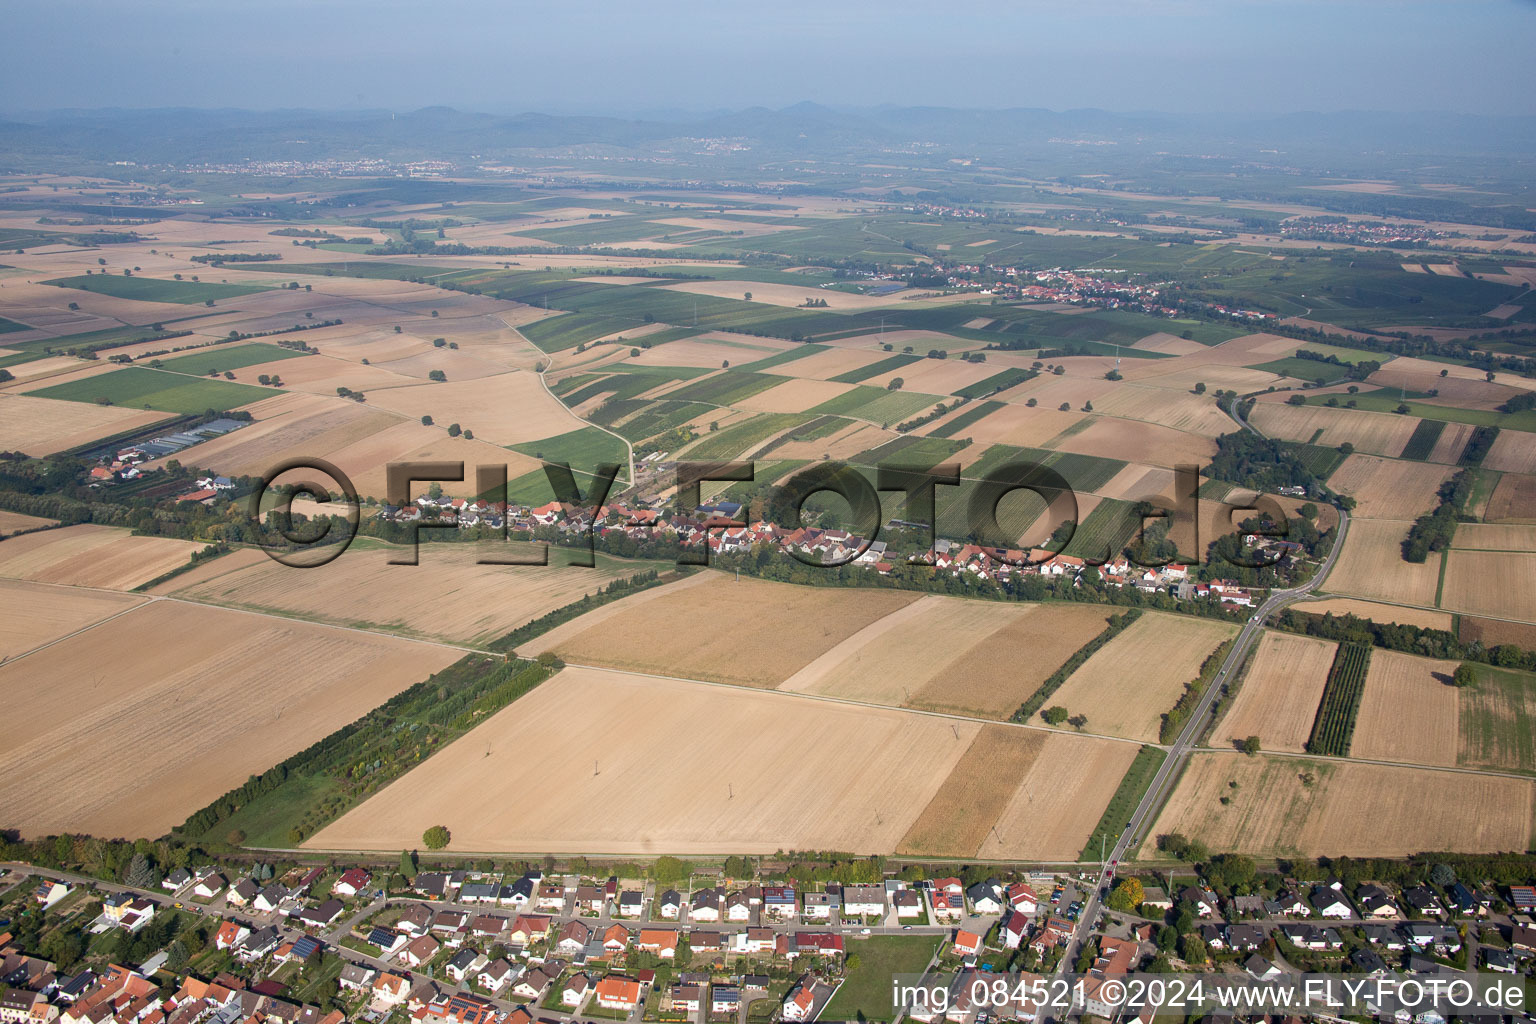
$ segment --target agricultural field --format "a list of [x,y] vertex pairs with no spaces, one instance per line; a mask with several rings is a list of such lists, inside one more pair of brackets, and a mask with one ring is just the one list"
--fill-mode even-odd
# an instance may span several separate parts
[[1445,610],[1484,617],[1512,619],[1536,624],[1536,551],[1527,550],[1518,552],[1453,549],[1447,553],[1443,588],[1439,605]]
[[12,535],[19,532],[33,530],[46,526],[56,525],[57,520],[18,513],[0,509],[0,538]]
[[896,847],[895,853],[914,856],[978,857],[985,841],[1017,788],[1007,781],[1023,778],[1035,763],[1050,734],[1038,730],[996,725],[983,726],[937,792]]
[[799,586],[743,578],[738,581],[719,573],[702,573],[698,585],[661,591],[657,597],[640,603],[624,600],[568,623],[519,649],[519,654],[553,651],[569,663],[768,688],[776,687],[831,648],[872,623],[919,599],[915,592]]
[[[102,836],[157,837],[211,800],[354,719],[366,710],[459,658],[459,651],[431,645],[172,601],[149,602],[0,668],[0,685],[9,695],[9,712],[32,724],[0,753],[0,801],[11,823],[29,837],[74,830]],[[106,736],[132,737],[132,771],[124,771],[124,745],[101,741]],[[274,671],[274,655],[282,665],[303,670]]]
[[1255,734],[1260,737],[1262,749],[1295,752],[1304,752],[1337,648],[1335,643],[1274,631],[1266,631],[1250,659],[1242,685],[1211,735],[1215,745],[1233,744]]
[[1482,464],[1484,468],[1505,472],[1524,474],[1536,474],[1536,433],[1518,430],[1508,429],[1501,431]]
[[1105,629],[1106,612],[1093,606],[1063,603],[1033,605],[960,599],[929,595],[876,621],[826,652],[780,685],[778,689],[935,711],[1006,720],[1060,664]]
[[1375,650],[1372,655],[1350,754],[1359,759],[1398,761],[1425,765],[1453,767],[1458,764],[1458,708],[1460,691],[1450,683],[1458,663],[1421,658],[1386,650]]
[[95,440],[153,424],[169,418],[165,413],[139,409],[94,405],[0,392],[0,433],[6,448],[39,457],[89,444]]
[[1141,748],[1137,744],[1065,733],[1049,734],[1027,774],[1020,779],[993,830],[975,856],[996,859],[1074,860],[1078,858]]
[[1490,497],[1484,519],[1489,522],[1508,522],[1536,524],[1536,476],[1523,474],[1506,473],[1499,479]]
[[208,409],[230,410],[264,400],[281,393],[277,390],[135,366],[115,370],[86,378],[29,392],[30,397],[119,406],[184,414],[201,413]]
[[599,554],[594,569],[559,564],[564,551],[553,549],[549,566],[526,565],[500,566],[476,564],[477,558],[539,557],[540,544],[487,543],[482,545],[421,543],[418,565],[391,564],[391,560],[410,557],[409,548],[381,545],[351,550],[324,566],[299,572],[276,562],[259,550],[242,549],[202,564],[158,587],[155,592],[223,606],[297,617],[339,625],[476,646],[491,643],[521,625],[590,594],[614,579],[625,578],[652,567],[652,563],[618,560]]
[[1347,756],[1350,752],[1373,649],[1360,643],[1346,642],[1339,645],[1329,671],[1314,723],[1306,747],[1312,753],[1340,757]]
[[195,304],[238,297],[268,290],[271,286],[262,284],[244,285],[168,280],[143,277],[114,276],[102,273],[50,280],[43,283],[61,288],[72,289],[119,298],[150,302],[165,302],[185,304]]
[[1513,622],[1508,620],[1480,618],[1468,615],[1457,616],[1456,635],[1465,642],[1477,641],[1490,648],[1509,644],[1529,650],[1536,650],[1536,624]]
[[0,601],[8,611],[0,620],[0,663],[128,610],[146,601],[142,596],[43,584],[0,578]]
[[1328,598],[1319,600],[1300,602],[1292,606],[1298,611],[1320,615],[1330,613],[1336,616],[1351,615],[1381,623],[1394,623],[1422,628],[1452,631],[1454,624],[1453,617],[1450,613],[1398,605],[1345,598]]
[[186,564],[193,553],[207,546],[201,543],[158,537],[132,535],[128,529],[87,524],[82,524],[8,538],[0,548],[0,578],[124,591],[131,590]]
[[1351,443],[1358,452],[1391,457],[1399,456],[1415,431],[1418,422],[1412,417],[1314,405],[1294,406],[1277,402],[1260,402],[1253,409],[1250,420],[1264,435],[1279,439],[1335,447],[1346,442]]
[[454,423],[473,431],[475,437],[503,446],[535,441],[580,428],[581,424],[559,401],[545,391],[537,375],[529,371],[514,371],[470,380],[420,383],[368,391],[368,406],[393,411],[407,417],[431,416],[435,423],[444,428]]
[[1426,563],[1409,563],[1402,559],[1402,544],[1412,523],[1387,520],[1352,520],[1340,557],[1326,581],[1327,590],[1334,594],[1435,608],[1442,560],[1438,554],[1431,554]]
[[1328,479],[1329,488],[1355,498],[1357,505],[1353,515],[1361,519],[1411,520],[1432,510],[1438,503],[1437,493],[1440,486],[1454,474],[1455,468],[1382,458],[1352,453]]
[[1173,708],[1187,683],[1196,678],[1205,659],[1223,641],[1236,634],[1237,627],[1225,622],[1149,611],[1094,654],[1057,690],[1047,703],[1065,707],[1072,714],[1087,715],[1089,731],[1151,742],[1158,741],[1161,715]]
[[1451,543],[1452,550],[1468,550],[1518,552],[1536,552],[1536,525],[1493,524],[1460,523]]
[[215,346],[203,351],[159,360],[159,369],[197,376],[205,376],[215,372],[233,371],[245,367],[305,357],[305,353],[265,342]]
[[[809,698],[570,666],[308,840],[313,849],[393,849],[414,844],[429,825],[445,824],[460,851],[642,854],[768,853],[787,848],[875,853],[892,851],[968,749],[982,726],[900,711],[836,705]],[[572,742],[571,722],[581,722],[581,742]]]
[[1461,766],[1536,773],[1536,675],[1484,665],[1473,665],[1477,680],[1474,685],[1459,691],[1459,714],[1460,736],[1457,761]]
[[[1150,834],[1178,833],[1199,837],[1212,848],[1263,857],[1369,856],[1400,857],[1427,850],[1487,853],[1524,849],[1530,841],[1534,784],[1522,779],[1473,775],[1414,767],[1311,760],[1301,757],[1204,752],[1194,753]],[[1153,843],[1143,845],[1143,858],[1156,856]]]

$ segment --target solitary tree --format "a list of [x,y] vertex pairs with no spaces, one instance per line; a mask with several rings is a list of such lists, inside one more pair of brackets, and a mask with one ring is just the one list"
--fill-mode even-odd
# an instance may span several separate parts
[[1476,673],[1470,663],[1463,662],[1456,669],[1452,678],[1453,685],[1457,687],[1467,687],[1476,684]]
[[1048,724],[1057,725],[1061,724],[1067,720],[1069,713],[1065,707],[1057,705],[1046,709],[1042,713],[1042,717]]
[[900,377],[895,377],[887,384],[887,390],[892,391],[896,391],[901,390],[904,385],[904,379]]
[[423,832],[423,841],[427,848],[433,850],[439,850],[445,848],[451,840],[451,834],[445,826],[439,825],[434,825]]
[[408,881],[414,878],[416,871],[416,858],[413,851],[402,851],[400,863],[400,874]]
[[462,433],[462,429],[458,423],[451,423],[447,430],[450,437],[458,437]]
[[1086,715],[1080,713],[1067,719],[1067,723],[1080,731],[1086,726],[1088,720]]
[[1238,746],[1242,753],[1252,756],[1258,754],[1261,748],[1260,737],[1256,735],[1251,735],[1240,741]]
[[434,382],[446,382],[446,371],[440,370],[433,370],[429,372],[429,379]]
[[433,419],[431,415],[426,414],[421,417],[421,425],[428,426],[433,425]]
[[1197,382],[1194,387],[1194,393],[1198,395],[1206,393],[1207,385],[1203,382]]

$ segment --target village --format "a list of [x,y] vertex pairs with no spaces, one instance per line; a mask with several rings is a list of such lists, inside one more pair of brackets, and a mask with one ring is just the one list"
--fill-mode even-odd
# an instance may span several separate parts
[[[746,524],[738,520],[745,507],[727,500],[699,507],[694,515],[683,515],[656,502],[620,501],[593,508],[553,501],[537,507],[421,494],[408,506],[383,505],[375,515],[380,521],[472,530],[479,527],[527,539],[553,539],[575,545],[589,537],[611,551],[623,540],[634,546],[658,544],[697,554],[706,548],[711,556],[747,554],[761,546],[775,547],[810,565],[850,566],[888,577],[898,564],[909,561],[880,540],[872,540],[847,530],[800,527],[790,531],[765,519]],[[1077,586],[1092,581],[1111,588],[1133,588],[1149,594],[1161,592],[1179,600],[1214,600],[1223,605],[1242,608],[1256,606],[1256,592],[1233,580],[1193,581],[1190,566],[1178,563],[1143,568],[1121,554],[1102,563],[1041,548],[1002,548],[937,538],[931,551],[916,554],[911,564],[929,565],[942,572],[1003,585],[1029,575],[1062,580]],[[1302,556],[1300,545],[1278,538],[1249,534],[1242,538],[1247,547],[1287,566]],[[892,520],[893,529],[914,525]]]
[[[858,1018],[977,1024],[1075,1019],[1150,1024],[1158,1007],[1133,1003],[1107,981],[1137,973],[1191,972],[1266,980],[1299,971],[1444,977],[1470,968],[1515,975],[1536,964],[1536,887],[1464,883],[1444,864],[1418,885],[1256,876],[1246,858],[1216,857],[1210,879],[1105,875],[1106,906],[1092,922],[1081,917],[1094,876],[1043,871],[926,879],[912,868],[873,884],[793,883],[694,873],[676,884],[599,875],[448,869],[402,874],[353,866],[296,866],[278,876],[261,864],[244,876],[215,865],[174,869],[156,885],[139,887],[19,864],[7,871],[0,906],[9,915],[0,934],[0,1019],[10,1024],[383,1024],[594,1024],[598,1021],[743,1024],[847,1019],[859,995],[884,992],[888,975],[901,971],[947,987],[944,1004],[858,1005]],[[23,932],[79,930],[90,950],[119,951],[166,943],[131,961],[64,969],[16,941]],[[976,979],[1062,977],[1073,971],[1071,1006],[1041,1006],[1027,998],[979,1000]],[[1377,1018],[1403,1024],[1411,1018],[1384,1011]]]

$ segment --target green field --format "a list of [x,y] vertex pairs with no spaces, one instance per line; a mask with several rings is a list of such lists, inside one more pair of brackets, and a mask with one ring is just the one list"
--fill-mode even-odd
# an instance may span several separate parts
[[32,328],[24,324],[0,317],[0,334],[22,332],[32,330]]
[[1005,407],[1004,403],[988,401],[976,403],[969,408],[949,418],[930,432],[930,436],[947,438],[954,436],[981,419]]
[[1029,380],[1038,375],[1038,371],[1018,368],[1010,368],[953,392],[956,396],[968,398],[982,398]]
[[784,414],[762,414],[720,430],[708,433],[685,454],[688,459],[695,460],[728,459],[747,456],[751,447],[767,439],[778,432],[799,424],[810,422],[813,417],[805,413],[788,413]]
[[234,370],[253,365],[304,356],[306,353],[266,343],[246,343],[211,348],[204,352],[197,352],[160,361],[159,368],[197,376],[204,376],[216,371]]
[[1404,459],[1422,461],[1430,455],[1444,430],[1445,422],[1436,420],[1421,420],[1399,456]]
[[1477,679],[1475,685],[1461,692],[1459,701],[1460,765],[1508,771],[1536,771],[1536,674],[1473,663]]
[[814,407],[811,411],[816,413],[844,415],[877,423],[894,425],[927,410],[943,399],[939,396],[888,390],[870,386],[860,385],[847,392]]
[[909,354],[899,354],[884,358],[868,365],[833,376],[830,380],[842,383],[859,383],[867,379],[897,370],[912,363],[920,361],[923,357]]
[[91,274],[51,280],[43,283],[63,288],[71,288],[116,297],[143,301],[193,304],[229,298],[270,290],[267,285],[233,285],[218,283],[167,280],[142,277],[113,276],[106,274]]
[[1135,502],[1116,499],[1103,499],[1079,525],[1071,540],[1061,552],[1075,557],[1099,559],[1116,556],[1133,536],[1140,524],[1133,512]]
[[1078,859],[1084,861],[1096,860],[1102,850],[1112,846],[1125,827],[1166,756],[1166,752],[1155,746],[1143,745],[1123,777],[1115,793],[1106,806],[1099,823],[1091,834]]
[[31,396],[89,403],[105,399],[112,405],[187,414],[201,413],[208,409],[230,410],[282,393],[278,390],[225,381],[205,379],[143,367],[127,367],[103,374],[30,392]]
[[766,357],[740,364],[753,371],[759,370],[788,363],[827,350],[828,346],[813,344],[801,344]]
[[1358,643],[1346,642],[1340,644],[1329,674],[1307,746],[1308,753],[1343,757],[1348,755],[1352,740],[1352,736],[1365,686],[1371,651],[1370,647]]
[[639,328],[640,323],[606,316],[577,313],[569,313],[528,324],[518,329],[520,333],[544,352],[553,353],[573,348],[589,341],[626,330]]
[[[595,427],[582,427],[570,432],[539,440],[520,443],[511,446],[514,450],[548,462],[567,462],[574,469],[590,471],[599,463],[615,463],[627,466],[628,454],[623,442]],[[621,468],[620,479],[628,471]]]
[[945,938],[919,935],[876,936],[848,941],[846,949],[848,956],[858,956],[858,966],[848,971],[842,985],[820,1014],[822,1020],[867,1020],[890,1021],[896,1014],[891,988],[893,975],[922,975]]
[[701,402],[724,406],[749,397],[767,389],[785,383],[788,379],[778,375],[754,373],[750,371],[732,369],[694,382],[677,389],[666,396],[670,399]]

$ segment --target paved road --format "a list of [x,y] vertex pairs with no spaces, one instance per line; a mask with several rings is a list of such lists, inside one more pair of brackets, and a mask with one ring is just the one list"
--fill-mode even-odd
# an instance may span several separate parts
[[[1348,513],[1339,508],[1340,521],[1337,534],[1329,552],[1318,569],[1308,581],[1294,588],[1273,591],[1244,625],[1222,665],[1206,688],[1120,836],[1106,855],[1106,863],[1083,905],[1081,916],[1057,970],[1069,971],[1091,931],[1101,908],[1100,893],[1113,876],[1115,866],[1145,833],[1182,770],[1190,751],[1207,725],[1211,707],[1224,686],[1237,672],[1271,616],[1319,587],[1333,568],[1343,548],[1350,521]],[[1258,433],[1234,407],[1229,413],[1245,429]]]

